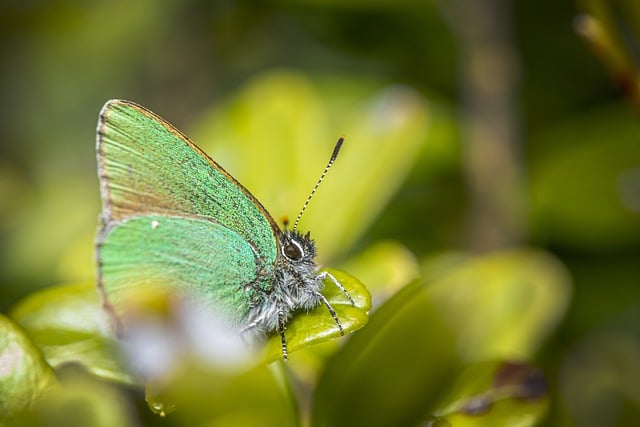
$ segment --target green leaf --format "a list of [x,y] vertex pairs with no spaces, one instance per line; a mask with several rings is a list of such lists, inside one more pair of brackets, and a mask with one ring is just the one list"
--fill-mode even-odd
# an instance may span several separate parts
[[[129,384],[136,382],[126,367],[119,362],[115,348],[118,344],[112,337],[110,320],[103,308],[101,299],[92,283],[56,286],[33,294],[23,300],[11,310],[11,317],[23,327],[35,344],[43,353],[48,363],[55,368],[67,363],[73,362],[81,365],[99,377]],[[353,277],[336,270],[326,270],[333,274],[350,293],[356,305],[352,305],[331,281],[327,280],[324,294],[333,306],[346,334],[352,332],[366,324],[371,303],[369,294],[365,287]],[[299,313],[288,325],[287,334],[289,351],[294,351],[299,348],[339,337],[340,333],[337,325],[323,304],[308,313]],[[266,360],[282,359],[279,335],[268,339],[265,350]]]
[[102,381],[92,376],[78,366],[68,365],[58,370],[57,375],[60,380],[60,387],[50,391],[28,411],[22,414],[16,421],[15,427],[23,427],[43,426],[50,427],[81,426],[104,427],[110,426],[129,427],[139,424],[134,422],[132,402],[127,400],[127,395],[113,384]]
[[[355,304],[354,306],[339,289],[329,279],[325,279],[325,286],[323,294],[334,309],[346,335],[363,327],[368,322],[368,313],[371,307],[371,297],[366,287],[356,279],[344,272],[332,269],[324,269],[339,281],[351,296]],[[287,348],[290,353],[300,348],[342,337],[337,324],[329,312],[326,306],[321,305],[306,313],[298,313],[289,323],[286,330]],[[281,339],[279,335],[275,334],[266,342],[265,355],[267,360],[282,359]]]
[[403,245],[394,241],[381,241],[368,246],[344,263],[341,267],[356,276],[366,284],[369,291],[374,295],[374,299],[384,300],[419,277],[419,265],[414,255]]
[[559,321],[567,305],[570,290],[568,276],[564,268],[555,258],[541,251],[521,249],[480,256],[449,254],[431,260],[425,266],[425,279],[420,283],[407,286],[374,312],[367,328],[351,338],[328,362],[316,390],[312,418],[314,425],[410,425],[435,415],[434,407],[465,361],[494,357],[530,357],[543,339]]
[[458,427],[489,427],[512,426],[525,427],[537,425],[545,415],[549,405],[546,382],[540,370],[523,363],[501,362],[484,362],[465,367],[454,383],[448,395],[438,407],[434,413],[440,420],[445,419],[450,425]]
[[532,160],[531,190],[533,230],[538,239],[574,247],[601,250],[637,243],[637,231],[640,225],[638,194],[638,165],[640,161],[640,145],[637,140],[640,129],[637,116],[623,103],[590,110],[547,130],[532,141],[531,146],[540,147],[538,155]]
[[97,376],[130,384],[135,382],[115,357],[114,342],[110,335],[111,325],[108,317],[103,308],[102,301],[93,282],[55,286],[32,294],[20,302],[10,311],[10,315],[15,322],[21,325],[37,347],[41,350],[48,363],[55,368],[67,363],[78,363]]
[[543,251],[532,249],[514,249],[481,256],[455,255],[447,254],[429,259],[424,265],[424,271],[435,304],[439,307],[443,317],[456,334],[460,356],[466,361],[529,359],[539,347],[543,339],[555,328],[565,313],[571,294],[570,278],[564,266],[553,256]]
[[636,426],[640,424],[640,309],[636,306],[594,329],[581,340],[570,347],[565,356],[559,376],[559,386],[563,401],[574,425],[583,426]]
[[428,289],[418,284],[406,286],[372,315],[368,326],[349,340],[326,364],[326,368],[317,385],[311,423],[316,426],[355,425],[408,425],[424,417],[429,404],[435,402],[448,380],[458,369],[459,365],[453,332],[446,324]]
[[56,380],[52,370],[46,363],[37,349],[31,342],[27,336],[17,325],[7,318],[0,314],[0,425],[32,406],[45,391],[56,384]]
[[299,426],[295,393],[289,387],[282,361],[268,365],[260,364],[242,373],[226,371],[194,360],[183,374],[164,384],[150,384],[147,388],[147,402],[152,410],[162,416],[169,414],[175,425],[238,426],[274,425],[283,426]]

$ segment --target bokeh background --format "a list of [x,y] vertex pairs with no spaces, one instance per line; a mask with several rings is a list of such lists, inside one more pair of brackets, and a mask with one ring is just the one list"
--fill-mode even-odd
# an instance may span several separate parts
[[[108,98],[125,98],[146,106],[177,126],[250,189],[278,220],[285,215],[293,220],[325,164],[338,136],[346,134],[345,148],[301,222],[318,239],[321,261],[347,270],[370,287],[376,309],[412,279],[438,279],[444,268],[473,256],[480,265],[465,271],[474,288],[454,298],[474,297],[469,305],[487,307],[501,300],[494,326],[514,329],[493,344],[489,335],[465,343],[476,349],[469,361],[513,355],[543,369],[553,398],[545,425],[634,425],[640,423],[640,25],[640,7],[635,2],[594,0],[553,2],[492,0],[414,1],[410,0],[118,1],[7,1],[0,8],[0,309],[6,311],[24,296],[53,285],[93,279],[93,238],[101,209],[95,162],[95,127],[99,110]],[[515,275],[545,295],[528,294],[502,300],[502,287],[486,285],[500,275]],[[535,307],[530,324],[511,323],[530,302]],[[457,320],[469,313],[458,307]]]

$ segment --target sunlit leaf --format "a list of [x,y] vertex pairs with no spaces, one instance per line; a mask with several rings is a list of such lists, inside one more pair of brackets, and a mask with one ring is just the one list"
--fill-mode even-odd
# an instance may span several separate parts
[[[114,350],[110,320],[104,311],[101,299],[92,283],[58,286],[33,294],[17,305],[11,312],[13,319],[24,327],[26,331],[43,353],[48,363],[55,367],[72,362],[80,364],[93,373],[103,378],[129,383],[135,383],[128,370],[119,361],[119,355]],[[340,271],[328,270],[339,280],[348,291],[357,305],[353,306],[341,292],[328,279],[324,294],[333,306],[345,332],[350,333],[364,326],[368,319],[367,314],[370,307],[370,297],[365,287],[352,277]],[[288,347],[291,352],[304,346],[333,339],[341,336],[338,327],[325,306],[322,305],[308,313],[301,313],[290,322],[287,330]],[[282,357],[279,336],[273,336],[267,344],[265,353],[268,360],[276,360]],[[186,354],[193,350],[185,349]]]
[[452,331],[445,323],[427,288],[417,284],[404,288],[373,313],[368,326],[350,339],[328,362],[316,389],[312,417],[314,426],[355,425],[408,425],[422,419],[429,407],[440,395],[445,385],[460,366]]
[[408,283],[418,278],[419,274],[419,266],[415,257],[408,249],[398,242],[384,241],[369,246],[347,261],[342,267],[367,284],[367,288],[372,294],[374,301],[373,306],[378,305]]
[[493,253],[483,256],[447,255],[428,259],[424,267],[433,300],[447,323],[456,333],[460,355],[464,360],[471,361],[515,358],[525,360],[531,357],[542,341],[562,319],[568,304],[571,292],[570,279],[563,265],[551,255],[534,249],[521,249]]
[[[326,279],[323,293],[334,309],[346,335],[363,327],[368,322],[368,313],[371,307],[371,298],[366,288],[355,278],[343,272],[332,269],[325,269],[339,281],[351,296],[355,304],[354,306],[346,297],[330,280]],[[299,348],[338,338],[342,336],[337,324],[329,312],[326,306],[321,305],[306,313],[298,313],[289,323],[286,330],[287,348],[290,353]],[[276,334],[270,338],[266,345],[266,359],[271,360],[282,358],[281,337]]]
[[458,254],[431,260],[425,268],[425,283],[414,284],[404,288],[372,314],[369,325],[345,344],[327,364],[316,391],[313,413],[314,425],[358,424],[371,425],[407,425],[436,415],[435,402],[441,399],[446,388],[460,370],[462,361],[507,355],[529,357],[563,314],[568,299],[569,287],[565,270],[552,256],[533,250],[516,250],[482,256]]
[[301,229],[309,230],[318,243],[319,256],[324,260],[348,249],[379,213],[407,175],[419,152],[426,143],[430,120],[428,105],[418,92],[403,86],[384,87],[381,83],[361,78],[356,80],[345,77],[314,81],[299,73],[279,71],[267,73],[254,78],[226,105],[219,106],[201,118],[202,126],[193,133],[193,140],[250,190],[266,207],[276,219],[284,216],[295,217],[330,157],[334,145],[341,133],[346,136],[341,154],[302,219]]
[[111,329],[109,320],[103,308],[103,304],[94,283],[85,283],[55,286],[32,294],[16,305],[10,312],[12,319],[22,326],[34,343],[42,352],[48,363],[55,368],[67,363],[78,363],[91,372],[103,378],[132,383],[133,379],[119,363],[113,348],[114,342],[109,336]]
[[45,391],[56,384],[56,380],[52,370],[43,359],[39,351],[31,342],[26,334],[14,323],[0,314],[0,425],[10,420],[18,414],[26,410],[40,398]]
[[17,420],[16,427],[23,427],[44,426],[48,427],[79,426],[106,427],[111,426],[129,427],[138,425],[135,421],[132,402],[128,401],[126,393],[111,384],[99,380],[77,366],[70,365],[57,371],[57,375],[60,379],[60,386],[49,392]]
[[283,426],[299,426],[295,394],[289,388],[281,362],[269,365],[260,364],[242,373],[230,372],[193,361],[183,375],[175,378],[168,384],[148,386],[146,398],[150,408],[161,416],[166,416],[179,425],[236,426],[274,425]]

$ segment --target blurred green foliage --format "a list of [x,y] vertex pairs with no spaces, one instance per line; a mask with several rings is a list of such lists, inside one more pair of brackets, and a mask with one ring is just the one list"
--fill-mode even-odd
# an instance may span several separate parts
[[[640,8],[635,1],[584,0],[549,4],[533,1],[270,1],[4,2],[0,7],[0,130],[0,360],[0,425],[232,425],[627,426],[640,424],[639,319],[640,307],[640,171],[639,72]],[[333,341],[326,310],[298,315],[289,328],[301,333],[288,362],[256,363],[233,369],[205,362],[197,355],[198,340],[186,347],[180,367],[143,382],[131,372],[129,357],[112,338],[94,286],[93,241],[100,205],[94,153],[95,125],[100,106],[110,97],[134,100],[171,121],[251,190],[276,218],[295,217],[340,135],[347,135],[343,151],[300,224],[318,240],[321,263],[349,273],[342,278],[367,298],[355,277],[369,289],[374,302],[367,327]],[[473,194],[470,156],[498,156],[502,153],[474,149],[470,104],[495,114],[497,104],[472,98],[465,67],[490,71],[486,83],[501,84],[505,75],[516,76],[509,119],[514,130],[512,167],[522,172],[521,198],[505,200],[513,215],[523,214],[521,237],[505,236],[510,245],[475,254],[469,250],[479,200],[492,200],[508,183],[498,183],[485,194]],[[490,55],[497,40],[489,38],[484,52],[471,52],[463,30],[477,31],[484,16],[462,13],[472,4],[504,26],[500,47],[508,46],[514,68],[500,75],[500,63],[468,60],[476,53]],[[265,351],[277,354],[278,336]],[[500,177],[501,169],[483,172]]]

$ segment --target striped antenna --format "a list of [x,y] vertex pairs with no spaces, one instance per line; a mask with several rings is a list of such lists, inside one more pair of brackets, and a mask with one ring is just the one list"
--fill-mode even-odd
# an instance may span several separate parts
[[341,136],[338,140],[335,146],[332,154],[330,159],[328,163],[314,187],[305,202],[294,223],[292,231],[296,230],[300,220],[302,216],[319,186],[325,177],[327,173],[335,161],[338,155],[342,145],[344,141],[344,136]]

